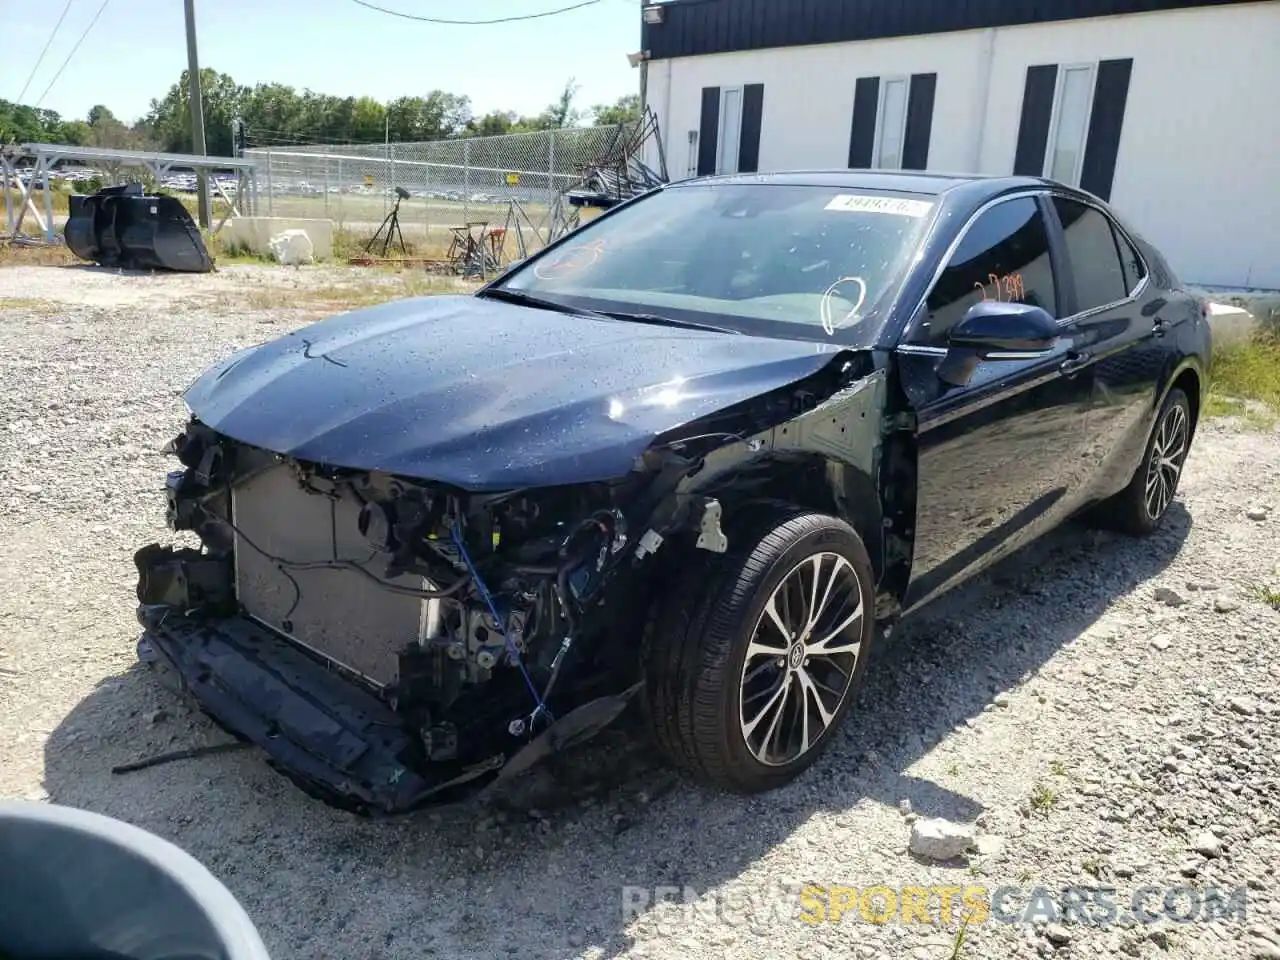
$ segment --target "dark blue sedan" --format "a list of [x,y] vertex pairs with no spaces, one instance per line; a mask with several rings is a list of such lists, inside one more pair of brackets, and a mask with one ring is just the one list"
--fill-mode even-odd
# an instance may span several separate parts
[[210,370],[185,394],[192,417],[171,448],[182,464],[166,484],[171,525],[201,537],[201,550],[148,546],[138,552],[141,653],[309,791],[356,809],[402,810],[502,781],[613,722],[631,703],[664,754],[699,778],[732,790],[760,791],[792,780],[820,754],[849,708],[881,628],[1078,513],[1138,536],[1156,531],[1173,500],[1201,408],[1211,350],[1205,304],[1180,284],[1161,254],[1097,197],[1041,179],[821,172],[701,179],[665,186],[611,210],[470,296],[411,299],[339,316],[239,354]]

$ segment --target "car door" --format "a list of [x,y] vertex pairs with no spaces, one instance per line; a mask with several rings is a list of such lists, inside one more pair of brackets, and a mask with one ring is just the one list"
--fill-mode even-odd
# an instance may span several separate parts
[[1086,498],[1102,498],[1124,488],[1141,460],[1153,421],[1161,375],[1166,362],[1166,302],[1148,283],[1148,268],[1132,242],[1102,207],[1079,197],[1056,194],[1052,198],[1053,219],[1058,220],[1063,238],[1064,284],[1068,289],[1081,349],[1091,367],[1093,395],[1088,419],[1090,476],[1087,483]]
[[1068,311],[1058,279],[1059,250],[1046,215],[1047,194],[1025,193],[999,199],[981,210],[969,222],[948,257],[898,353],[903,386],[916,415],[918,475],[912,575],[905,606],[918,606],[1055,525],[1080,502],[1087,440],[1085,422],[1092,386],[1087,359],[1080,356],[1077,330],[1069,320],[1060,322],[1061,338],[1046,352],[979,361],[968,384],[945,384],[937,373],[947,353],[948,332],[974,304],[986,299],[1010,300],[1041,306],[1057,319]]

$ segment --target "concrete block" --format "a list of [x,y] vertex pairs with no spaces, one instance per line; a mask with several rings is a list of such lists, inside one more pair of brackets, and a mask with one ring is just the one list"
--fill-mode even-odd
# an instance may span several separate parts
[[320,260],[330,259],[333,254],[333,221],[328,219],[318,219],[254,216],[229,219],[220,232],[220,237],[225,247],[246,249],[255,254],[271,256],[270,239],[289,230],[303,230],[311,241],[315,259]]
[[1211,301],[1209,322],[1215,348],[1250,340],[1258,326],[1256,318],[1241,307]]

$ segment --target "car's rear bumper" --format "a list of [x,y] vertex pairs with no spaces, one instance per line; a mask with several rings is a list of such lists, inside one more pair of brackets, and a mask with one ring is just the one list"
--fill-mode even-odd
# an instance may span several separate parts
[[172,607],[140,605],[137,616],[145,630],[138,644],[139,659],[155,667],[173,687],[194,697],[202,709],[229,731],[257,745],[268,754],[271,764],[310,793],[333,804],[365,812],[398,813],[453,792],[450,788],[478,780],[501,766],[501,758],[469,766],[449,763],[413,764],[419,744],[388,704],[353,682],[346,680],[284,639],[246,618],[200,619],[179,616]]

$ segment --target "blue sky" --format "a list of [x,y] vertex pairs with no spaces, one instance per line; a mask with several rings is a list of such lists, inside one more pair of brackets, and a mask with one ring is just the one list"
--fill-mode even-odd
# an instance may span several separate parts
[[[447,26],[413,22],[366,9],[349,0],[195,0],[201,66],[229,74],[239,83],[279,82],[334,95],[368,95],[384,101],[403,95],[421,95],[437,88],[470,96],[477,114],[499,108],[534,114],[556,98],[570,75],[580,84],[578,104],[585,107],[638,91],[639,73],[628,65],[626,55],[640,48],[640,0],[602,0],[587,8],[539,20],[488,26]],[[93,105],[104,102],[122,120],[131,121],[146,113],[151,98],[160,98],[187,65],[182,0],[110,0],[73,60],[40,105],[72,118],[82,118]],[[4,55],[0,57],[0,98],[15,100],[64,7],[65,0],[9,1]],[[482,19],[538,12],[570,4],[570,0],[372,0],[380,6],[430,17]],[[71,0],[70,10],[23,100],[30,104],[40,97],[98,8],[102,0]]]

